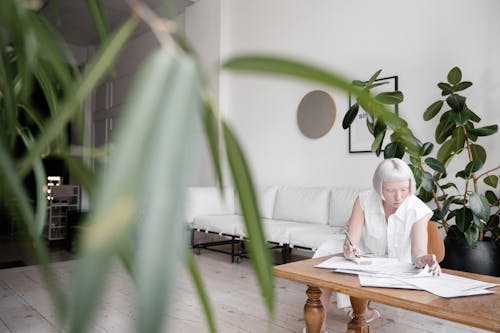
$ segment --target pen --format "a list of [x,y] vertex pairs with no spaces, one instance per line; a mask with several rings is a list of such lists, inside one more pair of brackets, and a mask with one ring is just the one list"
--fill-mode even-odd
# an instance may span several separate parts
[[344,230],[344,232],[349,243],[352,248],[354,253],[357,258],[360,258],[360,256],[356,251],[357,247],[355,247],[352,241],[348,232],[346,231],[348,230]]

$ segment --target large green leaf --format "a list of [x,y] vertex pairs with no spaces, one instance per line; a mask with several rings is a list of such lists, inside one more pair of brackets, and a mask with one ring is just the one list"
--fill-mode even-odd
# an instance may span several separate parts
[[69,169],[71,174],[75,179],[77,183],[81,185],[89,197],[93,197],[94,193],[95,193],[96,179],[95,175],[88,165],[78,157],[72,155],[68,153],[62,155]]
[[[141,159],[139,191],[139,212],[143,215],[138,217],[138,245],[135,261],[138,294],[137,301],[138,310],[137,321],[137,331],[158,332],[162,331],[164,315],[168,310],[167,300],[171,300],[178,274],[178,264],[187,242],[184,220],[184,197],[194,159],[192,154],[194,143],[201,129],[199,119],[202,109],[200,81],[195,63],[191,58],[171,58],[165,50],[160,50],[153,56],[148,72],[168,67],[168,71],[163,78],[158,75],[157,80],[153,82],[145,75],[138,84],[145,86],[138,92],[146,95],[142,89],[148,89],[143,80],[149,80],[148,85],[159,84],[161,93],[154,116],[151,120],[147,154]],[[134,130],[134,122],[129,122],[130,127],[125,128],[121,138]],[[127,112],[134,113],[138,109],[136,105]],[[124,153],[130,153],[128,147],[123,145]]]
[[430,157],[425,159],[425,163],[431,168],[436,171],[443,174],[443,178],[445,174],[446,176],[446,169],[444,165],[438,160],[434,158]]
[[463,110],[465,105],[465,102],[466,98],[460,95],[455,94],[451,94],[446,100],[447,104],[455,111],[458,112]]
[[490,216],[490,208],[488,200],[482,195],[474,192],[472,192],[469,197],[469,206],[474,215],[485,222],[485,224],[488,220]]
[[[374,119],[374,123],[373,132],[374,136],[378,136],[379,134],[383,132],[385,133],[387,129],[387,127],[384,122],[381,121],[377,119]],[[368,115],[367,119],[371,119],[370,115]]]
[[482,161],[478,160],[472,160],[465,166],[464,171],[466,178],[468,178],[475,172],[481,169],[483,165]]
[[356,117],[359,111],[359,105],[358,103],[354,103],[349,109],[344,117],[342,124],[342,126],[345,130],[346,129],[351,126],[352,123]]
[[131,231],[135,242],[142,245],[135,250],[134,269],[138,289],[137,302],[139,331],[158,332],[162,326],[167,299],[171,293],[185,242],[184,227],[182,221],[184,194],[190,170],[187,166],[192,165],[192,146],[196,131],[202,129],[196,120],[201,113],[201,105],[199,81],[194,63],[190,58],[174,58],[163,50],[158,50],[147,60],[137,76],[117,130],[116,146],[96,194],[94,210],[82,239],[81,261],[77,264],[76,284],[80,287],[72,293],[70,310],[72,311],[68,325],[69,332],[85,332],[92,317],[104,285],[111,261],[118,248],[128,243]]
[[108,26],[103,5],[101,0],[86,0],[87,6],[88,7],[95,26],[99,35],[101,42],[103,42],[107,39],[108,35]]
[[[360,86],[363,86],[361,87],[366,86],[364,87],[368,89],[371,90],[376,87],[384,85],[389,84],[389,81],[385,81],[383,82],[379,82],[373,83],[369,85],[367,85],[364,83]],[[356,79],[354,82],[353,80],[353,85],[355,81],[356,83]]]
[[488,190],[485,192],[485,196],[490,205],[494,206],[492,205],[498,206],[498,198],[494,192],[490,190]]
[[[416,187],[419,188],[422,182],[423,173],[423,169],[420,168],[420,163],[416,164],[409,164],[409,166],[412,171],[413,172],[416,183]],[[413,159],[413,157],[410,158]]]
[[394,128],[392,137],[394,140],[399,142],[406,147],[408,153],[412,156],[420,156],[422,149],[422,143],[415,137],[410,129],[406,127],[402,127],[398,128]]
[[186,257],[187,255],[186,264],[189,271],[201,303],[204,310],[206,320],[208,324],[208,327],[211,333],[216,333],[216,327],[214,319],[214,315],[212,309],[202,278],[195,260],[193,255],[190,251],[186,251]]
[[363,81],[359,80],[353,80],[352,83],[352,85],[358,87],[362,88],[366,85],[365,84]]
[[118,31],[114,34],[100,50],[94,61],[88,66],[80,82],[78,82],[74,92],[67,97],[62,103],[58,116],[53,118],[46,125],[46,129],[41,136],[37,138],[36,144],[24,158],[21,163],[20,168],[20,174],[24,175],[29,169],[32,162],[51,142],[55,138],[62,132],[64,128],[79,109],[84,100],[93,90],[108,71],[111,65],[134,30],[137,23],[135,20],[129,20],[120,27]]
[[375,131],[375,127],[377,122],[377,119],[373,117],[370,113],[366,113],[366,118],[365,116],[366,121],[366,123],[365,121],[368,130],[375,138],[377,134]]
[[476,246],[477,243],[479,238],[479,230],[475,225],[471,225],[469,229],[465,232],[464,233],[465,238],[468,244],[471,248]]
[[435,117],[440,110],[441,110],[444,103],[444,101],[440,100],[439,100],[430,105],[426,110],[423,115],[423,119],[426,121],[427,121]]
[[465,105],[465,109],[469,111],[471,114],[471,121],[473,121],[477,123],[481,121],[481,118],[475,113],[470,109],[469,109],[467,105]]
[[376,95],[375,98],[378,102],[385,104],[398,104],[402,102],[404,98],[402,92],[398,91],[392,91],[390,92],[382,92]]
[[434,178],[429,172],[425,171],[424,171],[422,175],[422,182],[421,186],[428,192],[430,192],[434,190],[435,189]]
[[[47,213],[47,195],[43,189],[46,184],[47,180],[44,167],[43,166],[41,158],[35,159],[33,166],[33,170],[35,178],[36,188],[36,210],[35,219],[32,221],[33,225],[30,229],[33,234],[32,237],[41,237],[43,229],[45,225]],[[27,148],[29,149],[33,144],[33,137],[29,131],[23,131],[19,130],[18,132]]]
[[440,184],[440,188],[445,189],[452,188],[450,187],[456,188],[454,189],[458,192],[460,192],[458,188],[455,183],[451,182],[448,182],[448,183],[441,185]]
[[427,142],[423,144],[422,149],[422,156],[425,156],[431,153],[434,147],[434,146],[431,142]]
[[[46,66],[41,65],[37,67],[34,73],[41,88],[43,92],[51,114],[53,117],[58,111],[58,83],[53,79],[53,75],[48,71]],[[37,121],[41,124],[41,119]]]
[[233,70],[282,75],[291,76],[296,78],[300,78],[319,83],[321,83],[348,91],[357,95],[360,93],[360,89],[350,84],[350,81],[338,75],[325,71],[318,67],[287,59],[279,58],[271,56],[245,56],[243,57],[234,57],[224,63],[222,68]]
[[439,85],[438,86],[442,91],[442,96],[445,96],[453,93],[452,86],[450,84],[442,82],[441,82],[437,84]]
[[476,144],[471,144],[470,147],[471,152],[473,161],[474,160],[477,160],[481,161],[484,166],[487,156],[485,149],[481,146]]
[[[242,57],[236,57],[229,60],[223,64],[223,68],[232,70],[247,71],[270,74],[284,75],[303,79],[341,89],[349,92],[358,97],[358,102],[360,106],[374,117],[383,121],[389,128],[406,127],[408,123],[394,113],[388,110],[381,104],[376,102],[374,98],[366,91],[360,89],[358,86],[350,84],[348,80],[336,74],[328,72],[315,66],[288,59],[284,59],[271,56],[246,56]],[[375,77],[379,74],[375,73],[372,78]]]
[[447,78],[449,83],[453,85],[454,85],[458,84],[461,80],[462,79],[462,75],[461,70],[457,67],[453,67],[449,72]]
[[452,138],[451,139],[454,147],[454,151],[458,153],[463,149],[465,145],[466,139],[463,127],[456,127],[453,132],[452,134]]
[[468,129],[468,131],[466,132],[473,134],[477,136],[487,136],[492,135],[498,132],[498,125],[489,125],[491,126],[487,126],[478,128],[474,128]]
[[216,111],[214,103],[206,98],[205,100],[203,112],[203,121],[205,132],[209,146],[212,160],[215,170],[218,181],[219,188],[222,192],[224,185],[224,180],[222,174],[222,168],[220,160],[219,137],[220,139],[219,130],[219,124],[215,115]]
[[460,111],[455,111],[454,109],[451,113],[451,119],[454,121],[455,125],[460,126],[465,125],[470,119],[472,115],[471,113],[464,109]]
[[394,157],[398,158],[402,158],[404,156],[405,150],[405,146],[397,142],[389,142],[384,149],[384,158],[386,159]]
[[453,87],[453,91],[456,92],[464,90],[468,88],[473,85],[472,82],[468,81],[464,81],[459,83],[454,86]]
[[394,129],[401,128],[407,128],[408,124],[405,120],[400,117],[395,113],[388,110],[383,104],[379,103],[372,98],[367,92],[362,92],[358,97],[358,102],[363,109],[374,118],[385,123],[387,127]]
[[248,244],[249,251],[252,260],[252,264],[257,275],[262,294],[265,300],[266,305],[272,316],[274,316],[274,283],[272,271],[272,262],[271,257],[260,221],[260,215],[254,187],[247,164],[238,142],[228,125],[224,122],[223,129],[227,156],[233,179],[239,197],[247,234],[249,239]]
[[472,211],[468,208],[464,206],[463,207],[454,211],[455,215],[455,219],[456,225],[461,232],[463,233],[467,231],[468,231],[472,224],[473,220],[473,215]]
[[488,176],[484,178],[484,183],[492,187],[496,188],[498,184],[499,177],[495,175],[488,175]]
[[71,52],[70,51],[62,39],[45,21],[40,19],[39,15],[33,14],[29,14],[29,20],[36,38],[39,49],[40,57],[41,58],[50,63],[50,67],[62,89],[67,94],[73,93],[73,83],[75,75],[78,73],[68,56]]
[[447,111],[442,115],[438,124],[435,131],[435,137],[436,141],[438,144],[442,144],[453,132],[456,127],[455,123],[452,118],[451,115],[452,111]]
[[425,188],[420,188],[418,195],[419,198],[424,202],[429,202],[433,199],[432,192],[428,192],[423,189]]
[[454,143],[452,139],[450,139],[443,143],[439,149],[438,150],[437,154],[437,158],[443,165],[447,165],[454,155],[456,151]]
[[367,80],[366,86],[371,86],[373,84],[380,74],[382,70],[383,69],[380,69],[378,70],[372,75],[368,81]]
[[448,212],[452,202],[455,198],[454,196],[451,196],[446,199],[445,200],[442,205],[441,210],[441,214],[442,216],[446,216]]
[[16,112],[17,114],[16,98],[13,84],[6,84],[14,81],[14,75],[9,64],[7,52],[7,46],[3,41],[3,37],[0,33],[0,75],[1,101],[3,105],[3,109],[0,113],[0,119],[3,123],[2,127],[3,127],[2,131],[0,135],[3,136],[6,143],[13,145],[15,140],[17,123]]
[[372,153],[373,152],[378,156],[379,156],[381,151],[382,145],[383,140],[385,136],[386,131],[381,131],[375,138],[371,146]]

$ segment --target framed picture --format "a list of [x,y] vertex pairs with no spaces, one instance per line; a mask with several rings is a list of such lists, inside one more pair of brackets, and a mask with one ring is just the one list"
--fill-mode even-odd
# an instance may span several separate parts
[[[371,152],[371,146],[375,138],[373,136],[369,131],[366,124],[367,112],[360,107],[358,114],[349,128],[349,153],[364,153]],[[375,80],[376,83],[386,83],[372,89],[371,91],[372,95],[376,95],[381,92],[394,91],[398,90],[398,76],[392,76]],[[384,105],[390,110],[398,114],[398,104],[394,105]],[[349,108],[356,102],[349,93]],[[381,146],[385,146],[386,137]]]

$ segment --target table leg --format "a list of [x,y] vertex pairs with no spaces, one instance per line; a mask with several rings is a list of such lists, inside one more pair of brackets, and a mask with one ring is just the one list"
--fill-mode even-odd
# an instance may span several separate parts
[[353,311],[353,318],[348,324],[348,333],[370,333],[369,326],[365,320],[365,311],[369,300],[354,297],[350,297],[350,299]]
[[307,329],[307,333],[320,333],[321,328],[323,320],[325,313],[323,306],[320,299],[322,293],[320,289],[312,286],[308,286],[306,293],[308,298],[304,307],[304,316],[306,324]]

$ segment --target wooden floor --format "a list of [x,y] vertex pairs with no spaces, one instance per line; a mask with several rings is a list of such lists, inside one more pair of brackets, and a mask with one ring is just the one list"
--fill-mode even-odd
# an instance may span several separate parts
[[[237,332],[273,332],[277,333],[302,332],[304,322],[302,314],[305,297],[305,286],[293,282],[276,279],[277,313],[274,323],[269,320],[264,307],[248,259],[239,264],[231,264],[227,255],[207,251],[203,251],[197,260],[213,306],[218,332],[230,333]],[[0,332],[57,332],[55,319],[49,299],[41,284],[39,275],[35,266],[22,267],[0,270]],[[134,307],[133,302],[134,295],[132,283],[124,271],[117,265],[113,269],[111,282],[97,320],[91,332],[133,332]],[[371,325],[371,333],[386,333],[402,332],[406,333],[437,332],[486,332],[442,320],[378,304],[373,305],[380,310],[382,317]],[[189,333],[208,332],[203,314],[189,277],[186,273],[182,273],[179,280],[178,295],[165,315],[167,322],[164,332],[174,332]],[[347,313],[332,304],[328,312],[328,332],[346,332]],[[66,261],[52,264],[63,284],[67,286],[75,261]]]

